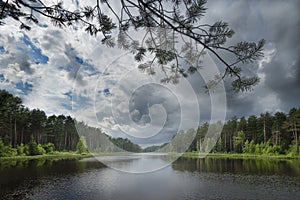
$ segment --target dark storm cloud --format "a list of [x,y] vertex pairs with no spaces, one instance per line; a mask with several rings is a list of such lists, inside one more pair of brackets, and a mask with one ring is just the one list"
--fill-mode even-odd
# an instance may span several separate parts
[[[152,106],[159,105],[161,106],[160,109],[164,109],[166,113],[166,120],[162,127],[160,131],[153,136],[141,139],[133,137],[128,137],[133,141],[140,144],[150,144],[163,143],[169,141],[172,137],[178,130],[181,118],[180,104],[179,104],[178,100],[174,94],[166,88],[160,85],[156,84],[147,84],[135,90],[131,96],[129,105],[129,109],[130,115],[132,122],[142,126],[144,126],[148,124],[155,127],[149,128],[155,130],[156,130],[156,127],[161,125],[160,121],[155,122],[154,116],[150,116],[150,110]],[[124,117],[125,120],[124,123],[129,123],[127,119]],[[163,121],[163,118],[159,119]]]
[[253,94],[249,93],[248,92],[246,97],[239,96],[234,92],[230,91],[228,92],[227,93],[227,114],[228,118],[230,118],[234,116],[239,116],[239,117],[243,116],[247,116],[255,114],[259,114],[260,113],[255,113],[255,109],[254,109],[257,104],[257,102],[253,101],[253,99],[248,97],[248,95],[252,96]]
[[286,64],[279,61],[276,61],[272,63],[277,66],[278,66],[276,70],[271,70],[271,68],[267,68],[265,73],[269,75],[267,76],[266,77],[266,86],[273,90],[272,91],[276,92],[283,103],[282,107],[286,110],[290,109],[290,108],[295,106],[299,106],[300,102],[299,100],[300,98],[300,65],[299,58],[296,62],[292,63],[292,66],[288,70],[282,66]]
[[[300,106],[300,94],[299,90],[300,82],[300,75],[299,56],[300,50],[299,46],[300,24],[300,18],[298,10],[300,6],[300,1],[294,0],[288,1],[209,1],[207,5],[208,9],[206,19],[211,22],[219,20],[223,20],[229,23],[230,27],[234,29],[236,33],[229,43],[235,43],[241,40],[254,41],[264,38],[267,41],[266,50],[272,50],[273,47],[276,51],[275,55],[270,58],[270,62],[263,65],[262,68],[258,68],[258,64],[250,66],[244,66],[245,75],[259,73],[263,76],[260,84],[254,88],[253,92],[242,94],[237,94],[228,90],[227,94],[228,110],[228,118],[235,115],[240,116],[254,114],[259,114],[267,109],[264,104],[274,105],[270,111],[281,110],[287,112],[292,106]],[[225,87],[230,88],[229,80],[227,78]],[[219,67],[221,63],[216,62]]]

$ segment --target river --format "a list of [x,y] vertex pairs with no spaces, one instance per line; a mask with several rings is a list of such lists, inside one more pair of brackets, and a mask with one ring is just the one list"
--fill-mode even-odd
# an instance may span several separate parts
[[[98,199],[102,200],[110,199],[114,200],[123,199],[127,200],[164,199],[258,199],[300,199],[300,160],[250,159],[206,158],[202,159],[180,158],[175,162],[168,164],[168,155],[153,155],[137,154],[125,156],[108,156],[96,158],[87,158],[80,160],[57,160],[5,161],[0,162],[0,199]],[[150,172],[151,166],[158,164],[166,164],[163,168]],[[129,173],[138,167],[145,167],[145,173]],[[102,164],[98,159],[103,159],[106,165]]]

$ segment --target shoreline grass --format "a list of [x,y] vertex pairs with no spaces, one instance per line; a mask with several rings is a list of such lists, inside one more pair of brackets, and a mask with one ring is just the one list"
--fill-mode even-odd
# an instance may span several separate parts
[[51,159],[59,160],[76,159],[81,159],[89,157],[93,157],[92,156],[91,154],[80,154],[73,152],[59,152],[57,153],[40,155],[28,156],[20,156],[4,157],[0,157],[0,162],[3,161],[15,160],[16,161],[34,160]]
[[220,158],[239,159],[286,159],[290,160],[295,159],[300,159],[300,155],[296,156],[297,155],[275,155],[261,154],[257,154],[233,153],[210,153],[206,155],[204,154],[199,154],[199,152],[186,152],[182,154],[181,157],[190,158]]
[[102,156],[113,156],[124,155],[128,155],[128,153],[120,152],[112,152],[92,153],[85,153],[81,154],[74,152],[55,152],[55,153],[39,155],[28,156],[24,155],[25,156],[19,156],[21,155],[16,156],[0,157],[0,162],[3,161],[11,161],[9,160],[18,161],[34,160],[51,159],[61,160],[74,159],[80,159],[93,157]]
[[[264,154],[260,155],[260,154],[230,153],[216,153],[202,154],[198,152],[186,152],[180,155],[179,153],[171,152],[170,152],[166,154],[172,156],[179,156],[185,158],[213,158],[236,159],[282,159],[289,160],[300,159],[300,155],[297,156],[293,155],[270,155]],[[3,161],[8,161],[13,160],[17,161],[50,159],[60,160],[77,159],[89,158],[90,157],[105,156],[124,155],[124,153],[116,152],[118,153],[98,153],[92,154],[94,153],[79,154],[75,152],[55,152],[57,153],[40,155],[28,156],[20,156],[4,157],[0,157],[0,162]]]

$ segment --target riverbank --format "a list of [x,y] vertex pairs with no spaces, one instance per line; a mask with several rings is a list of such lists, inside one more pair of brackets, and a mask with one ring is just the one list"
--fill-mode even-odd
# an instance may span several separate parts
[[[123,155],[127,155],[124,153],[106,153],[88,154],[90,153],[84,154],[80,154],[73,152],[56,152],[58,153],[40,155],[30,156],[22,156],[4,157],[0,157],[0,162],[3,161],[9,161],[13,160],[16,161],[37,160],[62,160],[77,159],[79,160],[85,158],[97,156],[106,156]],[[265,155],[251,154],[223,153],[210,153],[206,155],[207,154],[199,154],[199,152],[186,152],[179,156],[181,157],[188,158],[206,158],[204,157],[212,158],[216,158],[237,159],[290,159],[288,160],[295,159],[299,159],[300,161],[300,155],[296,156],[288,155]],[[178,156],[180,155],[176,153],[171,152],[173,153],[169,153],[169,155]]]
[[74,159],[81,159],[89,157],[93,157],[92,156],[91,154],[78,154],[74,152],[59,152],[57,153],[40,155],[28,156],[22,156],[4,157],[0,157],[0,162],[3,161],[8,161],[13,160],[17,161],[34,160],[51,159],[59,160]]
[[75,152],[55,152],[57,153],[39,155],[29,156],[16,156],[4,157],[0,157],[0,162],[3,161],[8,161],[13,160],[17,161],[36,160],[48,160],[52,159],[57,160],[78,159],[101,156],[111,156],[124,155],[128,155],[128,153],[122,152],[112,152],[94,153],[89,153],[79,154]]
[[255,154],[250,154],[240,153],[242,154],[234,153],[211,153],[207,154],[207,155],[202,153],[202,154],[198,152],[187,152],[181,155],[183,156],[180,157],[193,158],[202,158],[206,157],[217,158],[221,158],[240,159],[300,159],[300,155],[296,156],[297,155],[273,155],[261,154],[263,155]]

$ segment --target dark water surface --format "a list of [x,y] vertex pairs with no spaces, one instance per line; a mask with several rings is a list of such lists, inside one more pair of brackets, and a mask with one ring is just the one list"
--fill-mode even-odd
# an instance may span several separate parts
[[[114,200],[121,199],[130,200],[159,199],[300,199],[300,160],[257,160],[251,159],[247,160],[237,159],[213,158],[197,159],[181,158],[170,165],[160,170],[154,172],[137,174],[127,173],[112,169],[102,164],[97,160],[92,158],[80,160],[63,160],[59,161],[47,160],[35,160],[23,162],[17,161],[0,161],[0,199],[97,199],[110,199]],[[134,158],[131,156],[110,156],[104,158],[119,167],[123,166],[134,169],[135,166],[147,165],[146,168],[153,163],[167,162],[167,157],[160,155],[153,156],[139,155],[135,155]]]

